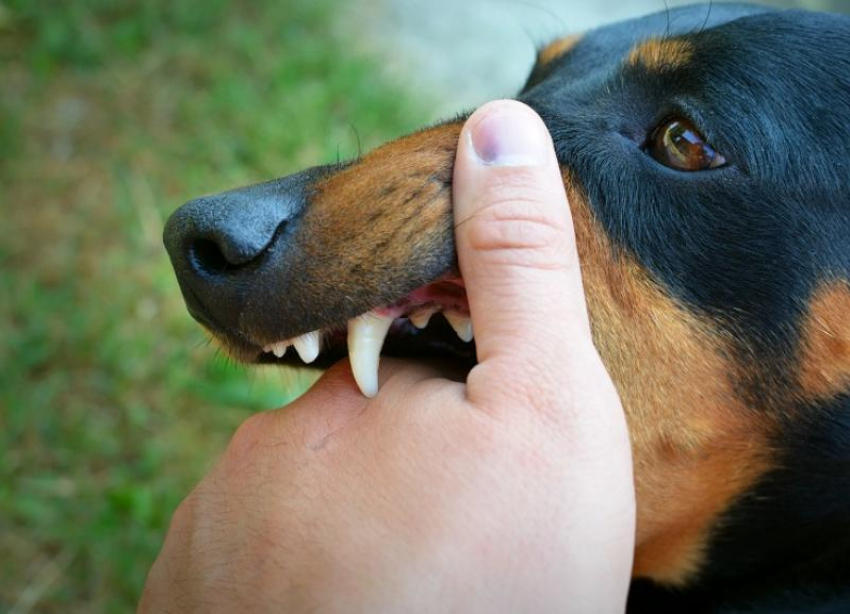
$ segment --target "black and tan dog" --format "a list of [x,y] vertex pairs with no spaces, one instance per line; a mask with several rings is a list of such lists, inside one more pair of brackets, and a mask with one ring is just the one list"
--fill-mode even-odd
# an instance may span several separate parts
[[[731,5],[676,10],[566,38],[544,48],[520,98],[540,113],[554,138],[573,212],[595,342],[618,388],[628,414],[634,450],[638,504],[638,532],[630,613],[850,613],[850,18]],[[164,237],[189,309],[237,358],[249,362],[297,362],[296,355],[325,367],[350,353],[363,392],[374,394],[377,352],[398,355],[427,355],[474,361],[465,295],[456,271],[450,198],[453,158],[463,117],[393,142],[349,164],[312,169],[286,178],[189,202],[170,219]]]

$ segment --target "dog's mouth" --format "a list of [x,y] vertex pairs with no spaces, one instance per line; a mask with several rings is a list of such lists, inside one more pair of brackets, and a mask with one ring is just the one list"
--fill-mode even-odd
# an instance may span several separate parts
[[248,361],[263,364],[306,364],[320,368],[326,368],[348,355],[356,383],[365,396],[371,397],[378,393],[378,366],[381,355],[408,357],[452,357],[472,367],[475,359],[472,324],[463,280],[456,273],[427,284],[389,305],[380,306],[347,321],[324,329],[312,331],[293,338],[251,344],[256,346],[255,358]]

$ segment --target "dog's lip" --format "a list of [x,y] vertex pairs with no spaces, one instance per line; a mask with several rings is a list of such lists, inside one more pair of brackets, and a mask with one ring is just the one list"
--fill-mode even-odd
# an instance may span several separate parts
[[[469,309],[464,282],[458,274],[452,273],[443,276],[416,289],[387,305],[377,305],[365,311],[361,315],[370,314],[383,318],[395,320],[407,319],[415,322],[422,321],[424,315],[441,313],[469,319]],[[296,341],[309,335],[318,334],[322,342],[344,337],[347,327],[354,319],[341,319],[336,324],[296,335],[288,339],[272,338],[249,339],[242,335],[258,353],[273,353],[273,347],[282,344],[294,345]]]
[[[404,358],[428,358],[443,359],[450,358],[472,366],[475,361],[475,342],[464,343],[443,317],[434,317],[425,329],[420,330],[405,317],[394,319],[381,351],[381,355]],[[279,358],[254,346],[251,351],[251,356],[246,362],[263,365],[298,366],[325,369],[348,356],[345,327],[334,327],[323,332],[321,350],[315,361],[305,365],[296,352],[290,348],[283,357]]]
[[[378,306],[357,317],[320,330],[312,331],[287,340],[249,341],[250,349],[236,356],[246,362],[262,364],[305,365],[326,368],[350,354],[355,376],[365,393],[371,387],[359,380],[369,380],[376,377],[378,354],[391,356],[414,357],[454,358],[470,365],[474,364],[475,356],[468,302],[463,279],[454,271],[416,289],[389,305]],[[245,335],[239,335],[240,340],[246,340]],[[349,344],[355,349],[349,353]]]

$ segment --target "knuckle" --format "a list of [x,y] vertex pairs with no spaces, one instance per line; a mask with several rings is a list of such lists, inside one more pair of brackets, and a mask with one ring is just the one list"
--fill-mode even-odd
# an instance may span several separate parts
[[256,447],[259,442],[268,431],[269,427],[269,414],[262,412],[254,414],[249,417],[239,426],[234,434],[229,447],[241,452],[250,450]]
[[171,531],[186,531],[193,525],[198,505],[197,500],[197,495],[193,492],[181,501],[173,513],[171,523]]
[[200,487],[196,487],[189,495],[182,500],[174,511],[171,518],[165,541],[168,548],[187,549],[191,548],[193,540],[205,511],[204,498],[199,491]]
[[560,183],[554,184],[541,174],[539,169],[510,169],[505,172],[496,172],[489,176],[487,182],[475,197],[474,214],[459,227],[465,232],[471,248],[479,252],[492,252],[503,253],[514,263],[539,267],[558,266],[566,263],[570,245],[574,240],[567,201]]
[[[486,203],[504,203],[514,201],[524,201],[536,204],[537,208],[547,210],[553,214],[562,208],[566,208],[566,199],[563,193],[559,193],[556,189],[563,190],[559,183],[555,185],[540,174],[538,169],[499,169],[488,175],[485,184],[479,188],[479,199]],[[505,170],[509,172],[499,172]]]
[[221,462],[221,469],[227,474],[240,474],[256,464],[258,457],[264,446],[272,426],[269,422],[272,418],[270,413],[264,412],[252,415],[239,426],[230,441]]
[[545,268],[559,268],[566,265],[569,251],[571,230],[565,218],[550,214],[537,200],[526,197],[502,198],[488,201],[469,222],[465,231],[470,247],[477,252],[490,252],[501,253],[510,263]]

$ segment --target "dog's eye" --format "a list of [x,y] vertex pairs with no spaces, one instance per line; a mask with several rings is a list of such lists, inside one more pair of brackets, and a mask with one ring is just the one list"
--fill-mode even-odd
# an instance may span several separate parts
[[705,139],[691,122],[682,118],[674,118],[664,122],[652,133],[647,145],[647,151],[654,159],[666,166],[677,170],[690,171],[696,171],[716,168],[726,164],[726,159],[707,143]]

